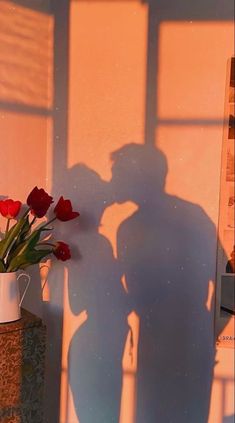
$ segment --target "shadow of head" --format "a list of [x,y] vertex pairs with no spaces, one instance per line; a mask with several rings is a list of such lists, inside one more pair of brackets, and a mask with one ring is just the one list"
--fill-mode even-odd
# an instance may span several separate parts
[[118,150],[112,153],[111,158],[113,162],[112,169],[112,177],[111,184],[114,196],[117,202],[132,200],[138,203],[142,202],[146,202],[152,198],[152,191],[158,192],[159,194],[163,192],[168,168],[166,158],[162,151],[153,147],[134,143],[126,145]]
[[110,188],[109,183],[101,179],[99,174],[84,164],[79,163],[68,170],[65,183],[65,191],[69,198],[73,198],[74,207],[78,209],[80,213],[79,222],[79,228],[85,231],[95,229],[99,226],[101,217],[105,208],[111,204],[113,200]]

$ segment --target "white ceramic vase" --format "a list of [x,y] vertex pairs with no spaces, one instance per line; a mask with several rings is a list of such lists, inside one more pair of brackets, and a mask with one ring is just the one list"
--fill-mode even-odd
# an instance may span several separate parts
[[[0,323],[12,322],[21,319],[21,312],[20,308],[25,295],[30,283],[30,276],[26,273],[22,273],[17,276],[17,272],[11,272],[7,273],[0,273]],[[19,282],[19,278],[23,276],[27,277],[27,283],[21,299],[20,300]]]

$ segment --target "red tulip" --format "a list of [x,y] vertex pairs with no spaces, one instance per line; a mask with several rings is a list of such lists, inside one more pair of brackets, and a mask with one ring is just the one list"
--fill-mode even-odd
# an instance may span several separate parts
[[54,210],[55,214],[56,214],[56,218],[62,221],[68,221],[73,219],[79,216],[79,213],[72,210],[72,205],[70,200],[66,200],[61,196]]
[[64,261],[65,261],[71,258],[71,255],[69,247],[67,244],[61,241],[58,241],[54,250],[53,249],[53,254],[55,255],[57,259]]
[[18,214],[20,210],[21,206],[21,202],[19,201],[14,201],[11,199],[7,199],[5,200],[1,200],[0,203],[0,213],[5,217],[8,219],[14,219]]
[[27,200],[27,204],[29,205],[32,214],[39,218],[44,217],[47,212],[50,206],[53,202],[53,198],[46,193],[42,188],[40,189],[36,186],[31,192],[28,197]]

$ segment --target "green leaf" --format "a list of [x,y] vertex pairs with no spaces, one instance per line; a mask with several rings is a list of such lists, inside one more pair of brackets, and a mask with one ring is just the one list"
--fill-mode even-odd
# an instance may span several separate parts
[[39,229],[32,232],[31,235],[20,243],[17,248],[12,251],[11,257],[9,261],[14,257],[20,253],[21,254],[27,249],[33,249],[37,244],[40,239],[41,232],[43,231],[43,228],[39,228]]
[[0,273],[5,273],[6,271],[6,269],[2,260],[0,260]]
[[52,250],[47,249],[47,250],[26,249],[23,253],[12,259],[8,267],[7,271],[9,272],[16,271],[21,268],[22,269],[23,269],[31,265],[39,263],[43,258],[52,253]]
[[13,231],[16,226],[16,223],[8,232],[0,242],[0,255],[1,253],[1,252],[3,249],[5,245],[8,241],[11,236]]
[[2,259],[3,260],[6,255],[8,251],[8,250],[17,236],[18,236],[25,222],[25,217],[22,217],[8,232],[5,236],[3,240],[0,241],[0,259]]
[[39,230],[34,231],[26,241],[25,245],[23,249],[23,251],[27,249],[33,249],[36,245],[38,242],[40,238],[41,232],[40,228]]
[[30,227],[29,218],[27,215],[25,222],[23,226],[20,234],[19,241],[18,241],[19,243],[25,240],[26,236],[29,234],[31,226]]
[[37,245],[37,244],[40,239],[41,233],[47,230],[46,228],[40,227],[39,228],[39,229],[34,230],[29,237],[22,242],[15,249],[15,245],[13,243],[13,246],[7,258],[7,267],[8,269],[12,269],[12,262],[14,266],[15,260],[18,256],[25,257],[25,251],[27,256],[31,251],[39,251],[34,249]]
[[13,257],[15,257],[19,252],[24,244],[25,238],[30,231],[30,227],[29,218],[27,215],[23,226],[18,237],[16,237],[14,241],[11,245],[8,251],[7,262],[9,263]]

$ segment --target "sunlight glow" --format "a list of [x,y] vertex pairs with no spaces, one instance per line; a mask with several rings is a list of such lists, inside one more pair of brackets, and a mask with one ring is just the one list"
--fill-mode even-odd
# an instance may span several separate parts
[[63,333],[62,340],[63,338],[62,348],[61,383],[60,410],[60,423],[79,423],[76,413],[74,409],[73,401],[71,391],[69,387],[69,377],[68,373],[69,369],[68,358],[68,354],[69,346],[74,334],[86,321],[88,317],[86,310],[84,310],[77,316],[72,313],[70,308],[68,292],[68,271],[66,267],[64,270],[64,299],[63,308],[64,312],[63,317]]
[[214,297],[215,290],[213,281],[210,280],[208,286],[208,295],[206,305],[207,310],[210,311],[212,310],[212,308],[214,305],[213,297]]
[[211,401],[210,408],[210,415],[208,423],[222,423],[225,415],[234,415],[234,375],[234,349],[218,349],[216,357],[216,363],[214,373],[214,381],[212,389]]
[[18,5],[14,2],[2,0],[0,4],[0,102],[20,103],[48,108],[52,108],[52,81],[53,23],[52,16],[24,7]]
[[[199,205],[206,211],[214,223],[217,224],[219,196],[220,168],[214,165],[213,157],[220,157],[221,149],[224,114],[224,104],[226,65],[228,58],[233,54],[233,22],[163,22],[160,26],[158,86],[156,95],[159,121],[156,134],[156,143],[165,153],[168,159],[169,171],[166,188],[168,192]],[[171,124],[167,123],[170,119]]]
[[136,0],[131,2],[116,1],[112,2],[71,2],[71,11],[70,41],[69,118],[68,168],[81,161],[99,173],[101,177],[107,180],[110,178],[110,153],[131,141],[144,143],[145,107],[146,53],[147,29],[147,5]]
[[[1,195],[14,196],[22,200],[34,185],[45,186],[46,171],[45,160],[47,156],[47,135],[48,123],[51,122],[50,110],[52,102],[53,22],[52,16],[19,5],[15,2],[3,0],[0,3],[0,122],[1,144],[1,164],[1,180],[5,182],[1,184]],[[38,156],[35,161],[35,152]]]
[[119,423],[135,423],[136,400],[137,388],[137,360],[138,350],[139,328],[139,319],[138,315],[133,311],[128,317],[128,322],[130,329],[126,342],[122,363],[123,367],[123,378],[122,393],[120,413],[120,419]]

